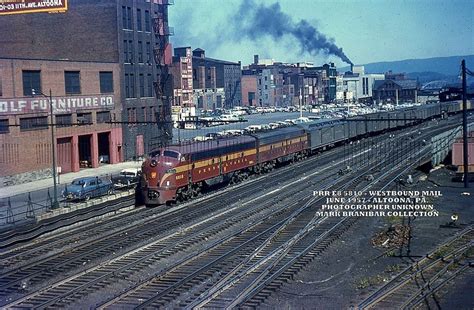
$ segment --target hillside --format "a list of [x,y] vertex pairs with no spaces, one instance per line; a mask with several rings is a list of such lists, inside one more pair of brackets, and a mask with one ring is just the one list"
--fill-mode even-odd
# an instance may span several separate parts
[[[470,55],[466,56],[436,57],[435,58],[419,59],[410,59],[398,61],[394,61],[380,62],[365,64],[365,73],[384,73],[390,70],[394,72],[404,72],[413,76],[421,75],[424,79],[433,80],[445,76],[445,78],[451,78],[459,75],[461,60],[465,59],[468,68],[474,69],[474,55]],[[350,70],[350,67],[339,68],[340,73]]]

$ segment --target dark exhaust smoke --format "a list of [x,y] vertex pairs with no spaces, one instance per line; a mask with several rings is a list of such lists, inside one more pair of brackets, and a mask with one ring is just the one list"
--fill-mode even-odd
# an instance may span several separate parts
[[253,0],[244,0],[240,6],[236,21],[239,31],[236,35],[245,36],[253,40],[256,40],[265,35],[269,35],[274,39],[280,39],[285,35],[290,35],[297,39],[301,46],[303,52],[307,52],[312,55],[323,53],[329,55],[335,55],[348,64],[352,64],[349,58],[344,54],[343,50],[336,45],[333,39],[327,37],[319,31],[307,21],[303,19],[296,23],[292,20],[290,16],[281,11],[280,4],[276,3],[266,6],[262,4],[256,5]]

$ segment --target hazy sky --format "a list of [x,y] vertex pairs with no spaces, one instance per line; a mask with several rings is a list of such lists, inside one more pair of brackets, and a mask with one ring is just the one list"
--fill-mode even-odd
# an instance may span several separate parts
[[[259,54],[261,58],[271,58],[282,62],[312,61],[318,64],[328,61],[335,61],[338,67],[344,64],[339,57],[327,55],[327,51],[336,47],[341,48],[350,60],[357,65],[371,62],[474,54],[474,1],[468,0],[286,0],[175,0],[175,4],[169,7],[169,21],[176,34],[170,38],[174,47],[183,46],[200,47],[206,51],[206,56],[232,61],[241,60],[243,65],[253,62],[253,54]],[[311,45],[315,42],[310,38],[316,38],[331,47],[318,53]],[[255,16],[260,12],[265,12],[266,16]],[[311,33],[305,37],[301,35],[301,28],[306,34]],[[302,47],[302,42],[306,47],[306,52]]]

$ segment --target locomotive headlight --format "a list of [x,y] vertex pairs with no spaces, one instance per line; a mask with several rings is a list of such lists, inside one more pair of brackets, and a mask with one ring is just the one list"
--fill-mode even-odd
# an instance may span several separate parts
[[150,163],[150,166],[153,167],[157,166],[157,161],[154,159],[152,159]]

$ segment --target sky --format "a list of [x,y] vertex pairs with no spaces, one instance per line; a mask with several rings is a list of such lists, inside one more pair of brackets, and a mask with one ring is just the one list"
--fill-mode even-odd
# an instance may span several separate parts
[[[169,39],[174,47],[190,46],[194,49],[199,47],[206,51],[206,56],[231,61],[242,61],[243,66],[253,62],[253,55],[258,54],[260,58],[269,58],[283,62],[299,62],[308,61],[317,64],[333,61],[338,67],[345,66],[348,61],[358,64],[364,64],[373,62],[436,57],[470,55],[474,54],[474,1],[469,0],[262,0],[177,0],[169,8],[169,23],[174,29],[174,35]],[[346,56],[346,62],[340,60]]]

